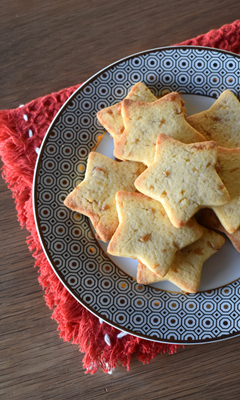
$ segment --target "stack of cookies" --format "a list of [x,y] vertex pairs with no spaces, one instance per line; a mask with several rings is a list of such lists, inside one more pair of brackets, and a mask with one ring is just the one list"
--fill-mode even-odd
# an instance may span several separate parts
[[114,155],[118,161],[113,160],[95,152],[90,153],[87,166],[85,179],[68,195],[65,201],[66,206],[91,218],[98,239],[109,242],[107,251],[113,255],[138,259],[137,281],[143,285],[168,279],[186,293],[196,293],[199,288],[203,263],[223,246],[225,239],[214,230],[222,231],[227,234],[234,245],[239,250],[240,224],[240,102],[228,89],[223,93],[210,109],[187,118],[184,103],[179,94],[174,92],[157,99],[143,83],[140,82],[133,86],[128,95],[122,102],[99,111],[97,115],[98,120],[114,139]]

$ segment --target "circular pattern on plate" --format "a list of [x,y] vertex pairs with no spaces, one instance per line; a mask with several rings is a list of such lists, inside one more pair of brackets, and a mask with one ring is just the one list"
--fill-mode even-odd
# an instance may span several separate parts
[[121,271],[99,247],[92,232],[87,218],[64,207],[63,202],[66,196],[84,177],[88,153],[93,150],[103,132],[103,128],[96,119],[96,111],[116,103],[126,96],[131,86],[140,80],[146,84],[157,97],[171,91],[215,97],[219,96],[222,91],[229,88],[238,96],[240,88],[240,58],[227,52],[217,50],[184,46],[158,49],[131,56],[112,65],[90,79],[74,93],[55,118],[48,131],[40,152],[35,172],[34,189],[34,202],[36,222],[44,250],[57,275],[75,297],[91,311],[119,329],[125,330],[135,335],[162,342],[187,343],[197,343],[226,338],[240,333],[240,282],[237,281],[225,287],[207,292],[188,295],[165,292],[154,288],[140,285]]

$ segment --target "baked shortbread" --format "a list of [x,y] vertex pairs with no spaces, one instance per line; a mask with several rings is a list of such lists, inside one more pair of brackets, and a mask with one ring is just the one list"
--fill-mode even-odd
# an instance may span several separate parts
[[205,138],[188,124],[185,118],[185,112],[184,103],[178,93],[173,92],[152,103],[145,103],[127,99],[123,100],[121,108],[125,129],[121,137],[115,147],[114,152],[115,157],[125,160],[130,160],[142,162],[149,166],[154,160],[156,140],[159,134],[163,133],[185,143],[191,143],[205,141]]
[[177,252],[169,270],[165,277],[161,279],[148,268],[140,262],[137,268],[137,282],[145,285],[165,280],[167,280],[178,286],[183,291],[189,293],[196,293],[198,290],[200,285],[201,275],[203,263],[223,246],[225,240],[222,236],[211,230],[202,227],[204,233],[202,237],[195,242]]
[[[124,130],[124,125],[121,113],[121,102],[116,104],[98,111],[97,116],[98,120],[114,139],[114,147],[121,136]],[[130,91],[126,97],[126,99],[130,99],[138,101],[147,102],[153,102],[157,99],[147,87],[142,82],[138,82],[132,87]]]
[[203,232],[199,225],[195,221],[191,220],[183,227],[179,229],[175,228],[171,223],[162,205],[158,202],[140,193],[132,193],[123,191],[119,191],[116,196],[116,203],[119,220],[119,225],[110,242],[107,249],[108,253],[117,256],[134,258],[138,259],[160,277],[164,277],[167,273],[174,258],[176,251],[190,244],[197,240],[202,236]]
[[115,202],[115,195],[120,190],[127,190],[132,191],[136,190],[134,186],[134,182],[139,174],[144,171],[145,167],[143,164],[131,162],[118,162],[111,159],[96,152],[91,152],[89,155],[85,178],[67,197],[63,203],[72,210],[76,211],[90,217],[94,227],[101,240],[105,242],[110,240],[118,225],[118,217]]
[[176,227],[181,227],[202,207],[222,206],[231,200],[227,190],[216,171],[217,153],[217,144],[213,141],[191,144],[184,144],[164,134],[160,134],[157,140],[155,162],[141,174],[137,179],[135,183],[136,188],[141,192],[161,202],[165,209],[172,223]]
[[218,160],[217,162],[219,167],[218,173],[220,177],[227,189],[229,193],[231,199],[229,203],[221,206],[213,207],[213,209],[220,221],[224,228],[230,233],[234,233],[240,226],[240,148],[234,149],[229,149],[218,147]]
[[231,234],[224,228],[215,214],[212,209],[202,209],[198,214],[197,219],[200,224],[208,228],[216,230],[225,234],[229,239],[232,243],[236,250],[240,253],[240,227],[238,230]]
[[240,147],[240,103],[236,96],[229,90],[225,90],[208,110],[198,113],[188,117],[187,119],[188,123],[208,139],[206,140],[215,140],[219,146],[229,148],[235,148]]

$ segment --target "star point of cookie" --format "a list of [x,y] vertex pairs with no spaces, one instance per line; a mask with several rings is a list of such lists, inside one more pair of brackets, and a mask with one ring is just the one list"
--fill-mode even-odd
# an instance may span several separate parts
[[185,143],[191,143],[205,141],[204,137],[188,124],[185,118],[185,112],[184,103],[178,93],[173,92],[151,103],[146,103],[125,99],[122,103],[122,113],[125,129],[115,147],[114,153],[115,157],[125,160],[139,161],[149,166],[153,162],[155,153],[155,147],[158,135],[163,133],[172,137]]
[[128,190],[132,191],[136,190],[134,186],[134,182],[137,177],[145,168],[143,164],[131,162],[118,162],[111,159],[96,152],[92,152],[89,154],[86,174],[84,180],[68,195],[64,202],[65,205],[72,210],[88,216],[91,220],[95,229],[101,240],[108,242],[117,228],[119,222],[115,202],[115,196],[118,190]]
[[[110,134],[114,140],[114,147],[118,141],[121,137],[124,130],[124,122],[122,118],[121,111],[121,102],[114,105],[103,109],[97,112],[97,117],[99,121],[103,126]],[[138,82],[132,87],[130,91],[126,97],[126,99],[131,99],[136,101],[149,102],[153,102],[157,99],[148,88],[142,82]]]
[[171,223],[164,209],[160,203],[140,193],[133,193],[121,191],[116,194],[116,202],[119,219],[119,225],[108,246],[107,250],[110,254],[123,257],[137,258],[155,273],[161,277],[165,276],[168,271],[176,253],[180,249],[192,243],[201,237],[203,232],[199,225],[193,220],[180,229],[175,228]]
[[189,124],[206,137],[206,140],[212,140],[216,141],[218,145],[227,148],[235,148],[240,147],[240,137],[239,133],[240,129],[240,103],[237,97],[229,90],[225,90],[208,110],[206,110],[188,117],[187,120]]
[[202,269],[204,262],[214,254],[219,251],[225,242],[225,239],[220,235],[211,230],[202,227],[203,231],[203,236],[195,242],[177,252],[169,270],[165,277],[161,279],[148,268],[140,262],[137,268],[137,282],[145,285],[162,281],[169,281],[179,287],[183,291],[187,293],[195,293],[199,290]]
[[200,224],[208,228],[224,233],[229,239],[237,251],[240,253],[240,228],[235,231],[234,233],[230,233],[223,227],[218,218],[212,209],[203,209],[198,214],[197,219]]
[[184,144],[163,134],[160,134],[157,141],[156,152],[154,163],[141,174],[137,179],[135,183],[136,188],[142,193],[153,198],[162,203],[172,223],[176,227],[181,227],[202,207],[220,206],[229,202],[230,198],[229,194],[225,186],[216,171],[217,153],[217,145],[214,141],[189,144]]

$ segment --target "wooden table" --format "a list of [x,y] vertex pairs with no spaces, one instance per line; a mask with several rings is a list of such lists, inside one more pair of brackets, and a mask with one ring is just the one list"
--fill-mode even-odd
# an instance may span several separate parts
[[[11,193],[1,177],[0,184],[0,237],[1,299],[0,342],[1,354],[0,399],[101,399],[185,399],[240,399],[239,373],[240,369],[240,338],[204,345],[187,346],[175,355],[159,355],[148,365],[143,365],[133,356],[130,373],[120,366],[112,375],[104,374],[100,370],[93,376],[84,374],[81,361],[83,357],[76,346],[64,342],[59,338],[56,324],[51,318],[51,312],[45,304],[42,292],[37,280],[38,274],[33,267],[34,261],[26,245],[27,230],[20,229]],[[16,107],[42,95],[82,82],[102,68],[121,58],[145,49],[174,44],[234,21],[239,15],[240,8],[239,0],[190,2],[186,0],[149,1],[109,0],[73,0],[52,2],[47,0],[37,1],[17,0],[13,1],[2,0],[0,12],[0,109]]]

